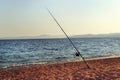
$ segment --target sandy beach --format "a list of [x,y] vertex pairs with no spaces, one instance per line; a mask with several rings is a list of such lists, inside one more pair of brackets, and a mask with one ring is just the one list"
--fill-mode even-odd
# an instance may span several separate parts
[[93,60],[89,60],[87,61],[91,68],[92,69],[87,69],[85,65],[82,61],[72,62],[61,63],[49,64],[36,65],[28,66],[21,67],[11,68],[0,69],[0,80],[120,80],[120,57],[118,57],[116,58],[99,59]]

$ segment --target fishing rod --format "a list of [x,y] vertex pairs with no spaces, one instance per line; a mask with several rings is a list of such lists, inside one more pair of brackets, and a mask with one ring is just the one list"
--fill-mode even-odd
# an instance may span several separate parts
[[54,20],[57,24],[59,27],[63,32],[72,45],[77,52],[76,51],[76,56],[81,56],[82,60],[83,60],[87,67],[88,68],[90,69],[90,67],[83,56],[81,54],[77,48],[72,41],[67,34],[63,29],[57,20],[53,15],[49,9],[47,8],[46,8],[49,13]]

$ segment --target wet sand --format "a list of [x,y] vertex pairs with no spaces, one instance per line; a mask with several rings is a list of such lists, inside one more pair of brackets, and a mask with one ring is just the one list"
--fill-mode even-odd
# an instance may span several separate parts
[[89,60],[87,61],[91,68],[92,69],[87,69],[85,65],[82,61],[74,62],[61,63],[49,64],[36,65],[20,67],[12,68],[0,69],[0,80],[120,80],[120,57],[115,58],[99,59],[93,60]]

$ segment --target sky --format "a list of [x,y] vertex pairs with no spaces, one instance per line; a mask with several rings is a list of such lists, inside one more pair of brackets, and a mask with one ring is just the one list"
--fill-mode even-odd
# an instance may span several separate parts
[[120,0],[0,0],[0,37],[13,37],[30,36],[49,35],[64,35],[63,33],[52,18],[47,11],[45,7],[46,6],[48,7],[54,16],[56,18],[63,28],[68,35],[74,35],[91,34],[95,34],[114,33],[120,33],[120,4]]

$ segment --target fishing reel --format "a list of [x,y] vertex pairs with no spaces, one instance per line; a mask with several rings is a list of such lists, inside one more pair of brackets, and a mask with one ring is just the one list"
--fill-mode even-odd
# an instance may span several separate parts
[[75,54],[76,56],[80,56],[80,52],[76,52]]

